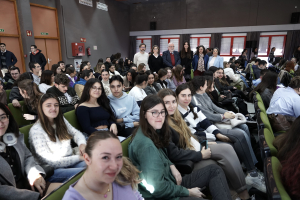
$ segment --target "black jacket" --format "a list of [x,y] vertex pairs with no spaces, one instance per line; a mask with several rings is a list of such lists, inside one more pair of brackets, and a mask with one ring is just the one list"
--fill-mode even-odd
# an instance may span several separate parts
[[10,103],[15,99],[19,101],[22,101],[23,99],[22,95],[21,95],[18,87],[16,86],[14,86],[11,90],[9,97],[9,103]]
[[37,51],[38,51],[34,56],[31,52],[30,57],[30,62],[34,62],[39,63],[43,71],[44,69],[44,68],[47,63],[47,62],[44,55],[42,55],[44,54],[40,52],[42,51],[38,49]]
[[[17,59],[13,53],[9,51],[6,50],[6,52],[4,54],[6,58],[6,65],[5,67],[7,68],[16,64],[17,63]],[[0,59],[0,66],[2,69],[2,63]],[[2,55],[1,51],[0,54],[1,55]]]
[[79,102],[79,98],[74,89],[75,88],[69,87],[68,88],[67,93],[72,97],[72,101],[73,102],[69,103],[67,98],[59,89],[54,86],[50,88],[46,91],[47,95],[49,93],[56,95],[58,97],[59,101],[60,108],[62,113],[66,113],[67,112],[75,109],[74,105],[78,103]]
[[192,50],[190,53],[191,53],[190,57],[191,55],[191,58],[184,57],[184,59],[181,55],[181,51],[180,50],[179,54],[181,58],[181,64],[184,68],[185,66],[185,74],[191,74],[191,66],[193,58],[193,54]]
[[4,86],[5,91],[6,90],[8,90],[12,89],[13,86],[15,81],[12,77],[10,73],[5,73],[5,75],[4,79],[6,83]]
[[157,94],[160,89],[157,85],[156,83],[153,83],[152,87],[148,85],[144,90],[147,95],[156,94]]
[[157,58],[152,54],[149,56],[148,63],[149,67],[152,72],[157,72],[162,68],[164,68],[163,60],[161,56],[159,54]]

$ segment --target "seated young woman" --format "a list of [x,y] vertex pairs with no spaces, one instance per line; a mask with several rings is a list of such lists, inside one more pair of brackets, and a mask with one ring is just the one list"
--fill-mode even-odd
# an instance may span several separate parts
[[[69,86],[72,87],[73,87],[75,83],[77,80],[77,73],[74,67],[70,67],[66,68],[66,77],[67,75],[70,80],[70,82]],[[44,71],[43,72],[44,74]]]
[[49,70],[44,70],[42,73],[40,83],[38,86],[41,93],[45,94],[47,90],[53,86],[54,84],[54,76],[55,78],[53,71]]
[[37,107],[40,97],[44,94],[40,92],[39,87],[31,80],[29,78],[18,83],[18,86],[20,93],[24,99],[28,109],[28,115],[27,113],[22,116],[27,120],[35,120],[38,118],[38,114]]
[[83,131],[89,136],[94,132],[100,130],[104,131],[109,130],[113,132],[116,136],[118,132],[115,120],[114,114],[110,106],[110,101],[106,96],[102,82],[98,79],[93,78],[88,80],[85,86],[83,91],[82,96],[78,104],[79,105],[76,110],[76,115],[80,125]]
[[[232,129],[220,129],[221,133],[226,136],[225,142],[232,142],[235,150],[239,158],[245,165],[247,169],[248,174],[246,178],[246,184],[254,186],[261,191],[266,192],[266,188],[261,175],[257,171],[255,164],[258,162],[253,151],[251,144],[250,137],[250,133],[247,125],[243,124],[237,126]],[[202,112],[207,118],[209,120],[213,122],[220,122],[234,118],[235,116],[234,114],[216,106],[211,100],[206,93],[207,86],[207,82],[205,79],[205,77],[197,76],[189,83],[189,87],[191,91],[192,97],[191,103],[196,106],[199,107]],[[222,139],[218,138],[222,141]]]
[[173,77],[172,79],[176,87],[177,87],[182,84],[185,83],[186,83],[186,81],[184,77],[184,70],[182,66],[180,65],[178,65],[174,67],[173,70]]
[[111,76],[120,75],[123,79],[123,76],[116,70],[115,65],[115,64],[113,64],[109,66],[109,71],[110,77],[109,78],[113,77]]
[[277,88],[277,75],[275,72],[269,71],[263,76],[261,81],[254,89],[250,94],[250,98],[252,99],[255,91],[256,92],[259,93],[263,101],[265,108],[268,109],[273,95]]
[[300,199],[300,189],[299,191],[300,185],[300,162],[299,158],[300,154],[300,136],[299,132],[300,128],[300,117],[298,117],[287,132],[280,135],[276,137],[274,141],[274,145],[278,150],[277,157],[282,165],[281,172],[281,178],[284,186],[291,198],[292,199]]
[[167,84],[167,88],[171,89],[173,91],[177,90],[176,89],[176,87],[173,81],[173,76],[172,69],[170,67],[166,67],[165,70],[167,70],[167,77],[165,81],[166,81],[168,85]]
[[171,135],[171,131],[167,120],[166,119],[167,110],[162,99],[156,95],[148,95],[142,102],[140,110],[140,125],[133,134],[131,142],[128,147],[129,157],[132,162],[141,172],[139,177],[143,180],[138,189],[145,199],[167,199],[171,200],[184,199],[188,200],[198,199],[204,196],[199,189],[205,186],[209,186],[213,199],[218,200],[232,199],[231,198],[229,190],[224,173],[220,167],[216,165],[210,165],[202,169],[196,170],[192,174],[188,174],[182,177],[176,168],[167,157],[166,149],[168,146]]
[[145,73],[148,74],[148,78],[147,85],[144,89],[144,90],[147,95],[156,94],[157,94],[157,93],[160,89],[155,82],[155,74],[149,70]]
[[139,73],[137,76],[135,81],[136,85],[132,88],[128,94],[129,95],[134,97],[136,101],[140,103],[147,95],[144,90],[146,88],[148,79],[148,75],[145,73]]
[[4,86],[3,79],[0,78],[0,102],[4,104],[5,105],[7,105],[8,104],[7,99],[7,95],[5,89],[4,91]]
[[85,70],[81,73],[79,81],[76,82],[73,87],[74,87],[75,90],[77,95],[78,95],[80,99],[85,85],[88,80],[92,78],[94,78],[93,72],[90,70]]
[[103,69],[100,74],[101,74],[101,79],[102,79],[101,81],[105,91],[106,96],[109,96],[107,95],[111,94],[111,92],[109,82],[109,71],[105,69]]
[[106,69],[105,64],[102,62],[98,62],[95,68],[94,69],[95,73],[94,74],[95,78],[99,78],[97,79],[101,80],[101,74],[102,70]]
[[[86,165],[83,161],[83,155],[86,144],[86,140],[83,134],[72,126],[63,116],[63,115],[60,111],[59,102],[56,96],[52,94],[44,94],[41,98],[38,104],[38,114],[39,118],[29,131],[29,140],[31,151],[39,164],[47,164],[55,168],[54,173],[47,181],[52,182],[62,183],[68,180],[68,179],[82,170],[85,169]],[[75,154],[71,146],[71,139],[73,139],[79,148],[77,153]]]
[[[239,195],[241,199],[248,199],[249,197],[245,180],[245,176],[242,169],[238,158],[234,150],[231,145],[218,142],[217,144],[213,138],[217,135],[221,135],[216,137],[222,137],[222,135],[216,127],[210,123],[198,108],[188,104],[187,108],[191,111],[185,118],[186,122],[183,119],[181,114],[178,110],[179,107],[183,112],[184,108],[181,105],[184,101],[180,96],[179,105],[178,105],[175,93],[169,89],[163,89],[158,94],[159,97],[163,99],[168,113],[167,119],[172,131],[171,141],[167,149],[169,158],[172,162],[188,160],[195,162],[194,170],[202,168],[212,163],[217,163],[224,171],[229,184]],[[208,148],[203,147],[201,151],[199,142],[203,141],[203,137],[208,140]],[[184,83],[177,88],[179,89],[186,86]],[[188,96],[185,100],[191,101],[191,96]],[[186,92],[183,89],[179,94]],[[202,137],[197,136],[202,134]],[[190,90],[187,87],[186,90]],[[189,126],[186,126],[188,122]]]
[[160,88],[158,89],[163,89],[167,88],[168,84],[166,81],[168,72],[166,72],[168,71],[164,69],[160,69],[157,74],[158,74],[158,79],[156,80],[157,86]]
[[124,91],[127,92],[129,91],[134,87],[135,83],[135,79],[137,74],[136,74],[135,70],[131,69],[129,69],[126,74],[127,75],[123,77],[124,85]]
[[137,190],[137,186],[140,181],[138,174],[139,172],[126,157],[123,157],[122,151],[122,147],[117,137],[112,133],[107,131],[99,132],[99,131],[93,133],[88,139],[84,155],[83,155],[87,168],[81,178],[69,187],[62,200],[92,200],[96,199],[119,200],[143,200],[143,198]]
[[[18,126],[11,113],[8,109],[4,104],[0,103],[0,119],[1,123],[0,136],[0,193],[0,199],[29,200],[38,200],[45,193],[46,189],[46,183],[44,179],[45,173],[43,169],[36,163],[33,156],[24,143],[24,135],[19,132]],[[13,140],[8,140],[8,137],[13,137]]]

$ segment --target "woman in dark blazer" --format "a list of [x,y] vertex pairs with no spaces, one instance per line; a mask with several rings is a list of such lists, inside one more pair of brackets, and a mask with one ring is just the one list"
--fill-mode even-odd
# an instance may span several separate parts
[[159,54],[160,50],[158,46],[156,45],[155,44],[152,48],[152,53],[149,57],[148,62],[149,67],[151,71],[157,73],[159,70],[160,69],[164,67],[163,64],[163,60],[161,56]]
[[[0,199],[28,200],[35,200],[40,199],[46,188],[46,183],[43,177],[45,173],[43,169],[38,165],[36,163],[31,153],[25,145],[24,142],[24,138],[23,134],[19,132],[18,126],[9,110],[4,104],[0,103],[0,116],[1,126],[4,128],[0,130],[0,142],[1,140],[0,149]],[[6,141],[7,138],[11,142]],[[36,188],[39,192],[35,192]],[[16,140],[11,140],[12,137]]]
[[[207,72],[207,65],[209,58],[207,54],[206,56],[206,51],[204,46],[202,45],[200,45],[197,49],[193,59],[192,61],[192,65],[194,70],[194,76],[199,76],[203,75],[206,70]],[[200,62],[199,60],[200,58]]]
[[189,42],[185,42],[183,47],[181,51],[179,53],[181,60],[181,65],[185,68],[184,73],[185,71],[185,77],[186,81],[189,81],[191,78],[190,73],[191,75],[191,66],[193,58],[193,52],[191,51]]

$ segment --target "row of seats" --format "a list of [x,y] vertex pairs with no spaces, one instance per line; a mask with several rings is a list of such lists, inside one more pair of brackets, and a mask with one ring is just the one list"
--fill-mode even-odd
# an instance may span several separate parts
[[273,143],[275,136],[280,133],[274,133],[266,112],[266,110],[261,97],[259,93],[256,92],[253,98],[257,119],[258,134],[260,147],[261,151],[262,159],[264,159],[264,167],[265,181],[268,195],[269,199],[276,200],[291,200],[282,183],[280,172],[282,167],[280,162],[277,157],[277,150]]

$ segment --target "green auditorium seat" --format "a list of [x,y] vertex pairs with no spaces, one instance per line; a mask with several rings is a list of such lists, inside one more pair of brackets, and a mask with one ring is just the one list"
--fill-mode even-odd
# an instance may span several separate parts
[[64,116],[72,126],[81,131],[82,131],[80,124],[78,122],[76,115],[75,110],[71,110],[73,111],[70,111],[66,113],[64,113]]
[[20,132],[23,133],[24,137],[24,142],[28,149],[29,149],[29,140],[28,142],[29,138],[29,132],[31,128],[33,125],[34,124],[30,124],[30,125],[25,126],[19,129]]
[[11,102],[10,104],[9,102],[8,107],[13,116],[19,127],[22,127],[30,124],[32,122],[29,120],[25,120],[23,116],[24,114],[28,113],[28,109],[27,106],[26,106],[24,101],[19,101],[19,102],[21,106],[20,108],[16,107],[13,106]]

